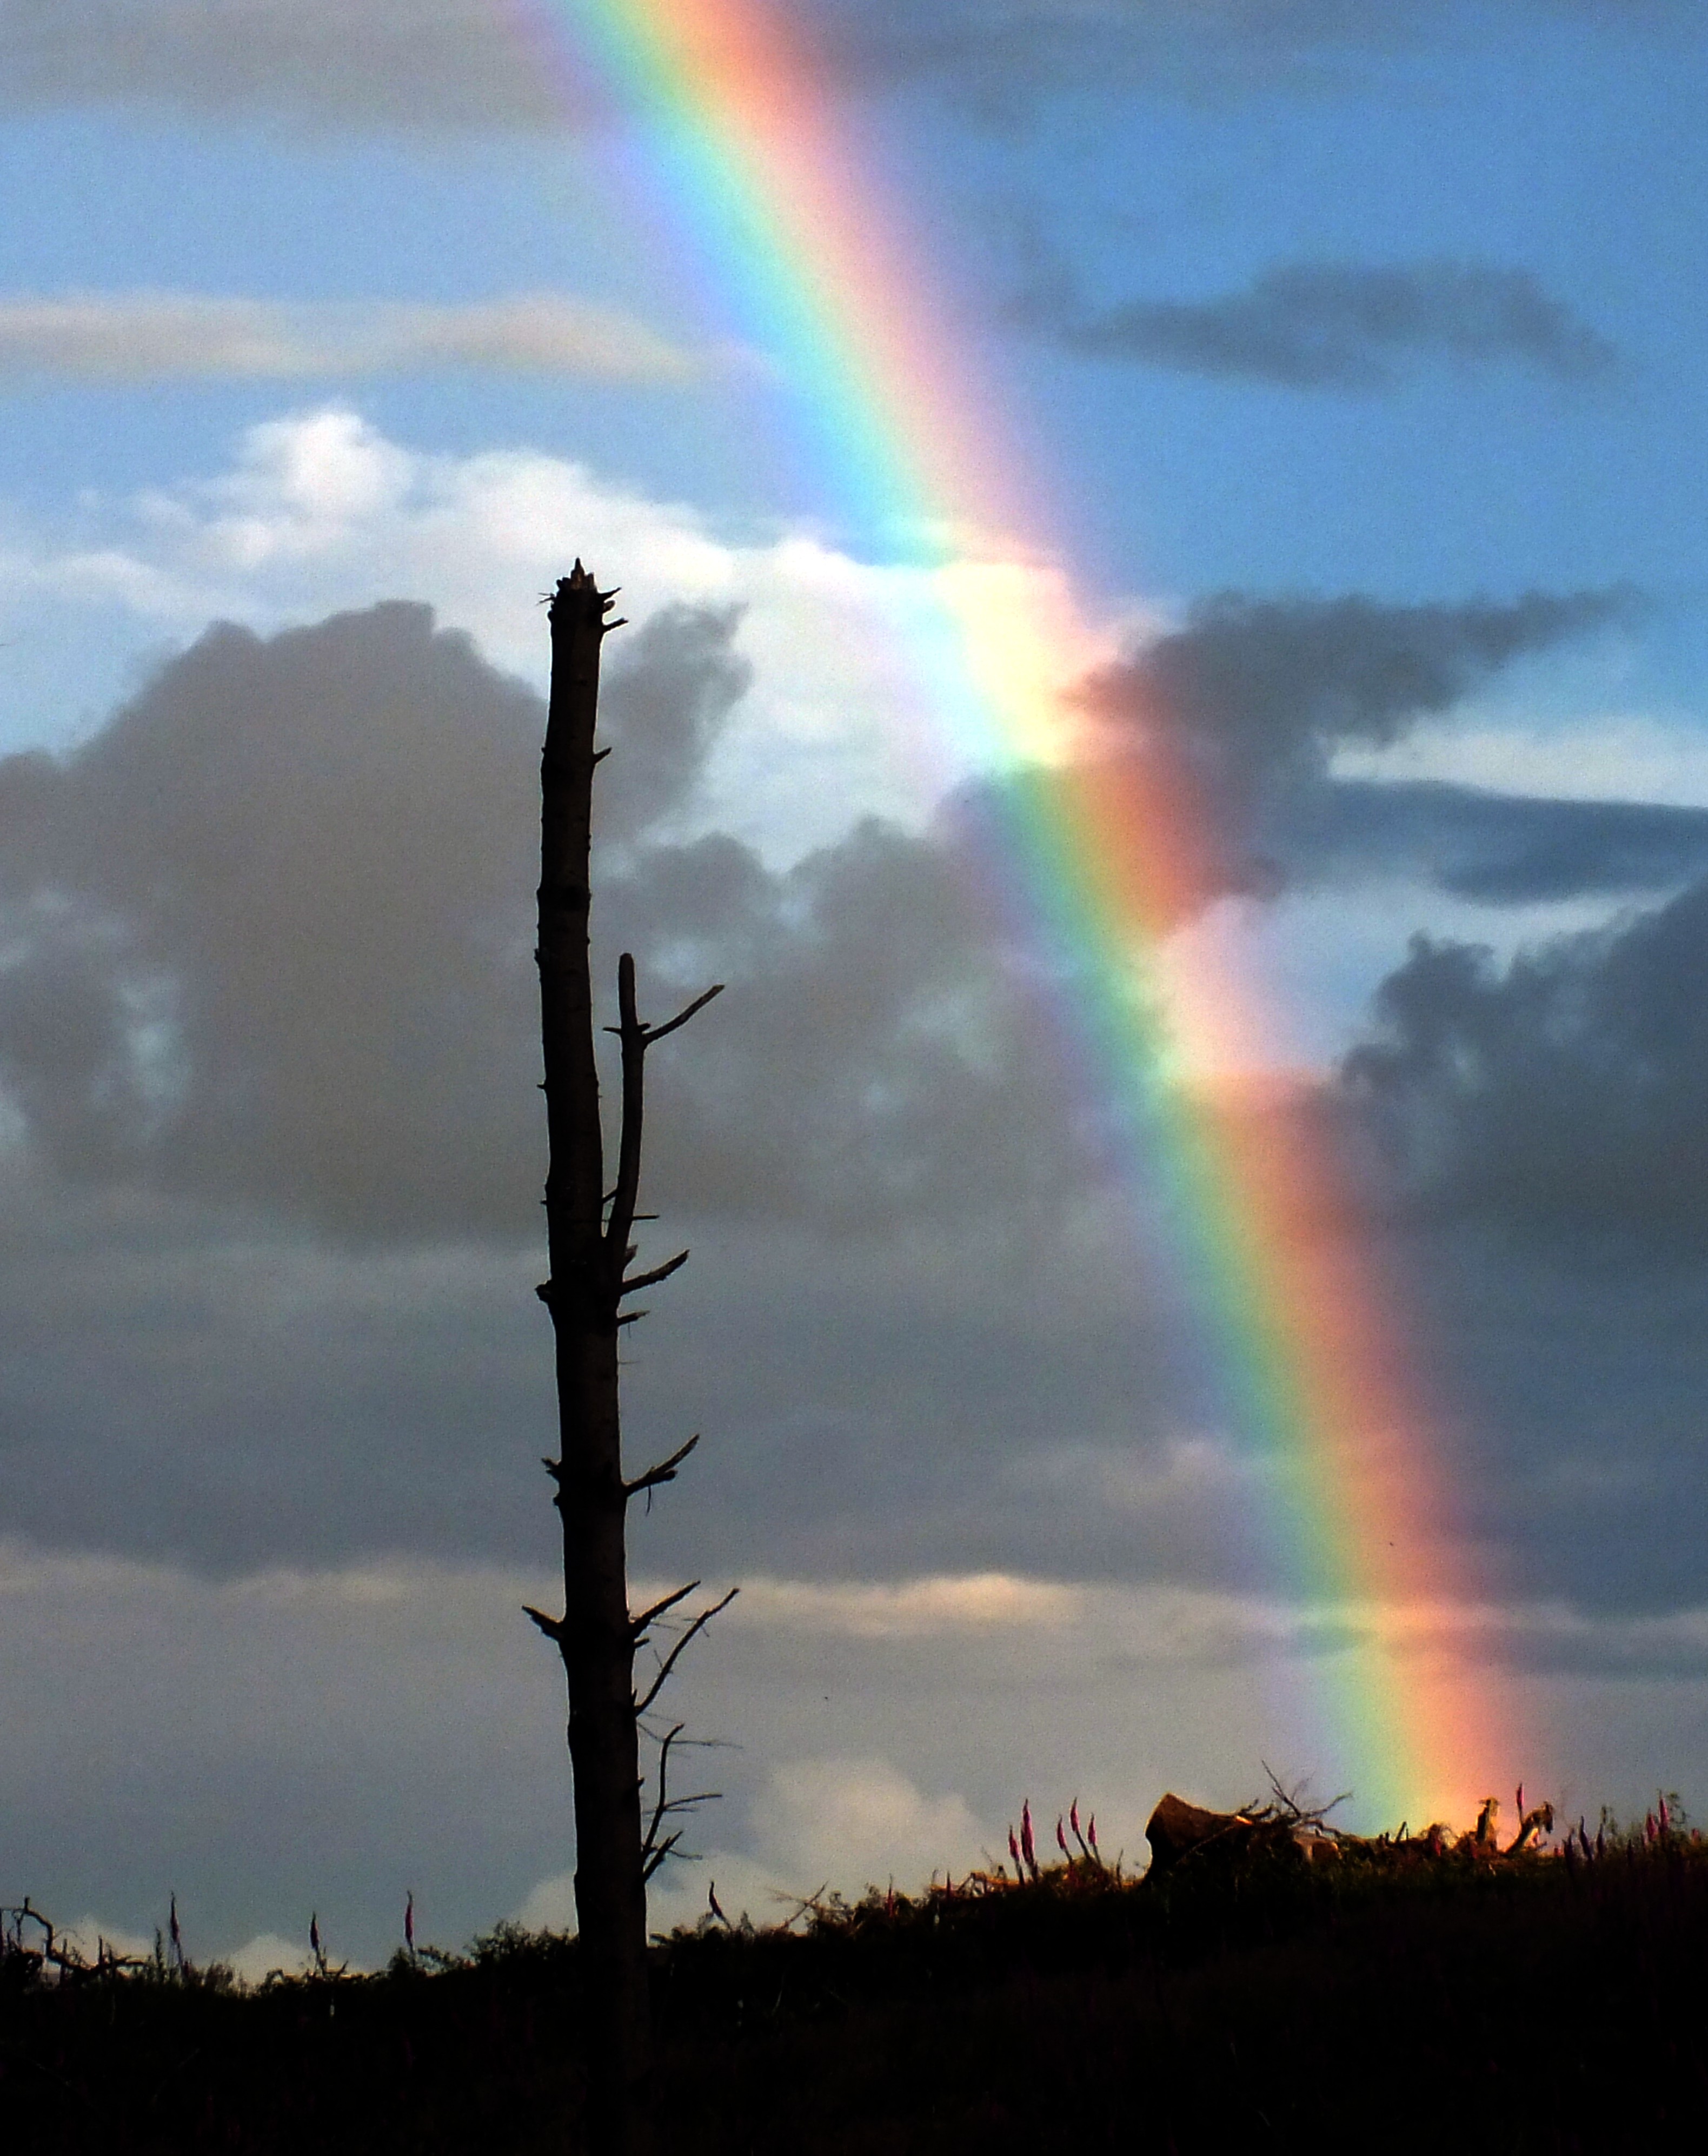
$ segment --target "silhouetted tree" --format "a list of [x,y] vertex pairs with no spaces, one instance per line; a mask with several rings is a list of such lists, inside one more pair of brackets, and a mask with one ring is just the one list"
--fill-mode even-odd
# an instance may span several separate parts
[[559,1649],[567,1677],[577,1844],[575,1886],[589,2076],[588,2139],[597,2156],[645,2156],[652,2144],[645,1884],[680,1838],[669,1821],[695,1798],[669,1799],[666,1779],[675,1728],[661,1738],[651,1802],[643,1804],[639,1738],[642,1721],[683,1650],[730,1596],[686,1622],[643,1691],[636,1692],[635,1656],[654,1625],[695,1591],[696,1581],[636,1614],[630,1611],[626,1572],[625,1514],[632,1497],[674,1479],[698,1436],[645,1474],[625,1480],[621,1447],[618,1342],[621,1328],[643,1313],[621,1308],[626,1296],[666,1280],[686,1261],[686,1250],[649,1272],[630,1273],[639,1181],[646,1051],[721,992],[714,986],[667,1024],[649,1027],[637,1016],[633,958],[623,953],[618,973],[623,1108],[615,1184],[606,1187],[589,947],[591,835],[595,769],[608,751],[595,748],[601,649],[613,599],[577,562],[550,600],[553,674],[542,763],[542,834],[538,942],[549,1161],[545,1196],[551,1277],[539,1287],[554,1327],[560,1431],[559,1458],[546,1461],[562,1522],[565,1604],[562,1618],[527,1612]]

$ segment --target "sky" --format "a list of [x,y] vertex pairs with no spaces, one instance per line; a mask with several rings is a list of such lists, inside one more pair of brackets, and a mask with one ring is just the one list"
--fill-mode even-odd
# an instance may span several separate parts
[[1324,1603],[1276,1557],[1277,1471],[1233,1415],[1160,1175],[1110,1146],[1109,1106],[992,836],[1036,773],[950,721],[914,635],[936,574],[854,498],[829,410],[566,0],[0,0],[0,1895],[115,1939],[148,1939],[175,1893],[192,1954],[295,1966],[313,1912],[335,1953],[382,1958],[414,1894],[419,1935],[453,1945],[503,1919],[567,1923],[573,1856],[559,1668],[520,1609],[551,1594],[550,1333],[536,1301],[543,1152],[531,919],[548,588],[579,555],[623,595],[605,689],[595,958],[633,949],[654,1016],[718,979],[727,993],[655,1059],[645,1196],[690,1262],[628,1339],[627,1425],[637,1462],[703,1440],[633,1533],[637,1581],[742,1588],[674,1684],[709,1804],[654,1896],[660,1925],[728,1907],[962,1870],[1074,1798],[1133,1856],[1162,1790],[1231,1806],[1279,1775],[1327,1797],[1358,1779],[1326,1705],[1372,1625],[1510,1712],[1510,1776],[1580,1812],[1708,1797],[1708,541],[1704,541],[1708,30],[1687,0],[774,0],[861,211],[894,246],[1013,513],[941,535],[961,588],[1040,630],[1057,763],[1188,773],[1203,829],[1146,978],[1164,1013],[1197,980],[1229,983],[1240,1021],[1182,1081],[1328,1133],[1357,1198],[1352,1236],[1428,1423],[1428,1455],[1473,1594],[1389,1613]]

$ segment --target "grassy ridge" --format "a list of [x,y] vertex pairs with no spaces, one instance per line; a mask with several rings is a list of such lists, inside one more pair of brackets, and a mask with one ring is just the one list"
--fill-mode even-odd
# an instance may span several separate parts
[[[664,2146],[712,2156],[903,2156],[903,2152],[1310,2150],[1648,2151],[1708,2142],[1708,1848],[1679,1834],[1613,1839],[1598,1860],[1365,1857],[1310,1866],[1268,1853],[1134,1883],[1087,1865],[1052,1866],[1036,1879],[823,1907],[791,1931],[703,1927],[659,1945],[654,1969],[663,2044]],[[156,1969],[49,1984],[23,1954],[0,1959],[0,2102],[38,2150],[536,2152],[569,2146],[580,2088],[574,1943],[503,1929],[461,1956],[398,1960],[376,1977],[294,1979],[244,1994],[216,1973]]]

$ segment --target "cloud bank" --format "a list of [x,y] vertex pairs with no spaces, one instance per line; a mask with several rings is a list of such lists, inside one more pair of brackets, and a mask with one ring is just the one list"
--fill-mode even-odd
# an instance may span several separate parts
[[[0,1083],[35,1157],[72,1183],[253,1208],[358,1240],[525,1239],[541,1178],[531,917],[540,701],[419,606],[393,602],[264,638],[229,624],[211,629],[67,757],[34,752],[0,762],[0,893],[8,947],[0,973]],[[867,818],[785,868],[687,813],[753,680],[736,606],[662,608],[613,656],[604,715],[614,752],[603,770],[598,963],[633,948],[659,1008],[718,978],[731,993],[689,1055],[661,1060],[654,1169],[688,1211],[841,1227],[1024,1212],[1095,1182],[1101,1151],[1095,1101],[1064,1091],[1036,959],[978,894],[1002,863],[1002,796],[1054,783],[1042,772],[974,782],[916,831]],[[1223,598],[1089,681],[1081,698],[1100,753],[1163,759],[1223,844],[1195,899],[1377,872],[1421,794],[1458,847],[1484,846],[1485,896],[1536,886],[1541,824],[1551,814],[1553,882],[1570,890],[1662,876],[1708,851],[1708,817],[1602,805],[1511,803],[1325,778],[1337,742],[1390,742],[1512,659],[1613,619],[1622,602],[1593,593],[1449,608]],[[1311,853],[1311,804],[1351,798],[1353,831]],[[1623,813],[1623,870],[1608,835]]]
[[[47,1158],[72,1180],[136,1181],[177,1194],[280,1207],[350,1231],[524,1232],[540,1171],[533,1091],[531,887],[541,707],[533,690],[492,670],[463,636],[437,630],[427,608],[394,603],[263,641],[234,626],[213,629],[70,760],[18,757],[0,766],[0,888],[23,945],[5,972],[0,1029],[8,1093]],[[607,720],[629,734],[647,809],[619,784],[614,835],[670,807],[696,776],[699,749],[746,684],[727,647],[736,617],[680,611],[656,615],[613,675]]]
[[[218,1579],[424,1553],[453,1565],[541,1552],[549,1525],[534,1464],[550,1433],[549,1358],[536,1301],[540,1142],[531,946],[539,694],[488,654],[536,653],[546,547],[595,516],[607,574],[634,547],[637,626],[611,647],[599,965],[633,947],[654,1011],[719,978],[731,992],[659,1060],[649,1188],[695,1260],[633,1346],[627,1394],[638,1455],[707,1433],[691,1504],[656,1507],[642,1562],[778,1580],[794,1686],[803,1718],[823,1711],[839,1639],[900,1664],[973,1636],[1059,1642],[1074,1629],[1045,1589],[1157,1588],[1238,1598],[1270,1577],[1275,1466],[1244,1447],[1223,1362],[1195,1321],[1160,1195],[1112,1165],[1103,1102],[1071,1059],[1059,1002],[999,906],[1003,791],[1041,775],[965,772],[908,823],[864,814],[839,735],[834,648],[901,603],[893,579],[784,536],[736,548],[687,513],[615,495],[550,459],[424,460],[336,413],[275,424],[235,475],[156,496],[110,532],[104,566],[52,557],[43,579],[126,575],[158,624],[223,590],[249,609],[162,662],[81,742],[0,763],[0,1090],[5,1106],[0,1276],[0,1527],[34,1540],[170,1560]],[[1371,598],[1223,596],[1090,672],[1076,714],[1086,755],[1168,758],[1223,835],[1193,906],[1236,891],[1341,889],[1395,876],[1409,909],[1475,858],[1516,891],[1548,834],[1551,889],[1655,891],[1690,876],[1701,824],[1641,803],[1561,803],[1335,774],[1335,757],[1448,726],[1503,674],[1627,622],[1623,594],[1565,593],[1416,606]],[[1672,1240],[1664,1303],[1518,1261],[1480,1268],[1468,1210],[1390,1205],[1382,1255],[1418,1270],[1466,1537],[1506,1550],[1536,1596],[1623,1614],[1700,1606],[1693,1409],[1703,1374],[1688,1250]],[[728,827],[721,771],[745,734],[750,768],[820,752],[835,778],[823,834],[764,851]],[[776,1759],[888,1761],[930,1807],[957,1790],[982,1821],[1013,1793],[963,1786],[865,1734],[826,1745],[802,1720]],[[452,598],[480,638],[395,598],[314,617],[316,594],[392,570]],[[1125,1671],[1148,1703],[1167,1682],[1126,1635],[1087,1693]],[[1340,1617],[1282,1643],[1303,1665],[1345,1643]],[[1689,1656],[1689,1630],[1633,1635],[1628,1657]],[[973,1619],[992,1574],[1031,1626]],[[1355,1134],[1390,1102],[1374,1075],[1340,1117]],[[507,1907],[562,1866],[556,1850],[513,1874]],[[1589,1656],[1564,1620],[1524,1654]],[[1537,1125],[1557,1149],[1599,1142],[1566,1116]],[[1061,1664],[1019,1658],[1000,1681],[1055,1683]],[[775,687],[801,660],[823,669],[802,705]],[[1223,1648],[1248,1675],[1259,1649],[1236,1624]],[[1203,1697],[1201,1659],[1167,1712]]]
[[[1,1252],[12,1351],[0,1403],[7,1524],[223,1566],[397,1547],[495,1552],[534,1517],[524,1430],[547,1426],[546,1364],[531,1350],[541,1147],[531,942],[540,700],[419,605],[393,601],[272,634],[218,626],[163,666],[80,747],[0,762],[0,1075],[13,1232]],[[664,1550],[875,1577],[942,1567],[1237,1582],[1254,1561],[1228,1524],[1264,1514],[1264,1471],[1230,1438],[1215,1365],[1174,1279],[1159,1195],[1113,1168],[1105,1105],[1064,1050],[1061,996],[998,906],[1004,790],[1047,778],[985,776],[910,829],[869,817],[782,863],[721,829],[708,778],[762,682],[738,606],[663,606],[611,650],[598,978],[629,947],[657,1012],[719,978],[730,992],[657,1069],[649,1183],[700,1254],[634,1367],[639,1428],[680,1441],[684,1400],[726,1448],[691,1521],[659,1508]],[[1511,880],[1552,832],[1551,889],[1658,889],[1698,871],[1702,814],[1326,777],[1337,743],[1389,741],[1452,710],[1503,665],[1618,620],[1623,599],[1591,593],[1440,606],[1224,598],[1091,678],[1084,698],[1089,754],[1166,757],[1188,772],[1228,839],[1198,894],[1445,876],[1476,847]],[[1474,1025],[1518,1050],[1460,982],[1452,1045],[1432,1061],[1404,994],[1342,1120],[1475,1127],[1456,1102]],[[1485,1145],[1541,1187],[1595,1156],[1589,1079],[1551,1120],[1534,1070],[1515,1060],[1500,1114],[1531,1119],[1528,1154],[1496,1127]],[[1464,1361],[1468,1404],[1507,1349],[1492,1340]],[[1623,1576],[1615,1552],[1573,1552],[1583,1577]],[[1571,1405],[1580,1424],[1615,1380],[1600,1373]],[[1675,1055],[1680,1122],[1690,1113],[1688,1042]],[[1509,1537],[1517,1496],[1488,1495]],[[1556,998],[1582,998],[1581,953]],[[1667,1196],[1664,1148],[1642,1187]],[[1562,1368],[1600,1337],[1581,1327]]]
[[[541,1177],[531,917],[540,700],[422,606],[392,602],[266,637],[230,624],[210,629],[69,756],[31,752],[0,762],[0,1085],[33,1158],[71,1183],[261,1212],[357,1240],[526,1240]],[[1038,956],[981,894],[1003,879],[1004,796],[1054,784],[1046,771],[969,781],[913,829],[868,816],[784,865],[717,827],[707,778],[756,682],[739,605],[664,607],[613,652],[604,715],[614,752],[601,774],[600,978],[630,948],[659,1009],[720,979],[731,990],[689,1054],[661,1059],[653,1168],[685,1211],[860,1233],[900,1222],[1023,1216],[1096,1186],[1106,1145],[1095,1096],[1065,1085],[1047,1012],[1071,984],[1042,978]],[[1665,886],[1708,860],[1708,814],[1628,804],[1523,802],[1459,788],[1333,780],[1327,767],[1338,744],[1392,742],[1515,660],[1620,619],[1623,595],[1591,593],[1445,607],[1223,597],[1086,680],[1079,697],[1091,756],[1157,762],[1212,839],[1188,909],[1222,896],[1405,874],[1493,901]]]

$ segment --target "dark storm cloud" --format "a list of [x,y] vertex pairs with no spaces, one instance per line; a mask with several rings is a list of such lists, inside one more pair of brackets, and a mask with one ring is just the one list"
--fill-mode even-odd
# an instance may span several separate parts
[[[1644,1237],[1531,1223],[1523,1233],[1489,1214],[1424,1221],[1410,1208],[1389,1237],[1414,1368],[1427,1380],[1464,1526],[1475,1542],[1500,1554],[1500,1573],[1513,1596],[1563,1600],[1590,1612],[1652,1613],[1708,1600],[1708,1562],[1699,1527],[1708,1503],[1708,1449],[1702,1445],[1702,1402],[1708,1383],[1708,1273],[1699,1251]],[[1575,1142],[1594,1148],[1598,1135],[1591,1122]]]
[[1565,381],[1605,377],[1616,364],[1614,348],[1521,269],[1442,260],[1403,266],[1305,262],[1271,268],[1244,290],[1200,301],[1137,300],[1100,311],[1087,308],[1061,279],[1045,279],[1012,307],[1010,318],[1070,352],[1211,376],[1265,382],[1296,388],[1371,392],[1393,387],[1417,361],[1446,360],[1465,368],[1515,362]]
[[[550,1430],[549,1358],[535,1297],[542,1147],[532,946],[541,703],[418,607],[392,603],[270,638],[220,627],[167,665],[79,752],[0,763],[0,1091],[18,1134],[0,1166],[0,1531],[228,1569],[400,1548],[494,1556],[543,1547],[536,1460]],[[595,912],[600,979],[633,947],[653,1016],[721,978],[730,993],[654,1060],[647,1187],[696,1256],[658,1323],[632,1340],[628,1402],[636,1446],[678,1445],[685,1400],[723,1446],[690,1517],[659,1507],[653,1561],[893,1573],[971,1561],[1120,1572],[1143,1549],[1165,1570],[1217,1566],[1216,1478],[1166,1473],[1171,1439],[1211,1414],[1192,1340],[1160,1265],[1136,1313],[1132,1226],[1097,1217],[1095,1117],[1057,1061],[1052,1029],[981,891],[992,803],[974,795],[920,836],[869,822],[782,874],[728,837],[668,838],[746,676],[733,612],[676,609],[613,649],[600,806],[607,843]]]
[[[0,895],[9,947],[0,970],[0,1074],[38,1151],[74,1182],[116,1182],[273,1209],[362,1234],[524,1231],[539,1168],[531,920],[541,705],[531,690],[494,671],[462,636],[436,631],[428,608],[393,603],[264,640],[233,626],[213,628],[63,763],[38,752],[0,762]],[[746,678],[728,648],[735,617],[676,609],[655,618],[613,672],[606,707],[652,803],[627,778],[612,785],[616,836],[633,839],[650,814],[670,814],[690,789],[705,747]]]
[[1432,1216],[1480,1220],[1555,1243],[1574,1235],[1609,1235],[1664,1253],[1708,1253],[1708,880],[1656,909],[1597,932],[1559,940],[1519,954],[1503,971],[1475,947],[1418,937],[1406,963],[1383,983],[1377,1000],[1377,1032],[1348,1059],[1346,1081],[1387,1138],[1408,1205]]
[[605,727],[621,747],[601,769],[598,803],[599,835],[607,840],[626,841],[670,819],[688,805],[722,724],[751,685],[751,668],[731,647],[742,614],[740,607],[691,608],[676,606],[650,619],[626,649],[620,646],[602,695]]
[[[0,105],[14,110],[97,100],[240,116],[292,117],[351,127],[537,129],[597,112],[602,87],[565,73],[546,9],[536,23],[475,0],[0,0]],[[856,86],[930,80],[1011,111],[1049,84],[1168,80],[1273,83],[1278,64],[1401,45],[1455,31],[1455,15],[1428,0],[794,0],[791,8],[828,78]],[[1564,13],[1621,28],[1700,28],[1688,0],[1506,0],[1459,21],[1476,32]]]
[[659,1011],[714,978],[731,983],[718,1024],[659,1070],[653,1172],[687,1204],[721,1213],[856,1226],[1020,1210],[1082,1179],[1090,1157],[1072,1132],[1035,989],[1028,1000],[1021,982],[1026,962],[1008,947],[979,891],[977,835],[947,821],[920,837],[871,821],[778,876],[726,837],[646,854],[625,878],[606,884],[600,943],[654,952],[652,999]]
[[[830,1238],[782,1224],[684,1219],[674,1188],[656,1176],[662,1225],[695,1254],[625,1348],[625,1421],[632,1459],[661,1458],[697,1428],[706,1435],[694,1484],[661,1494],[644,1528],[643,1564],[881,1578],[984,1565],[1122,1578],[1139,1557],[1164,1577],[1228,1573],[1218,1505],[1239,1474],[1232,1460],[1172,1466],[1171,1442],[1209,1412],[1190,1323],[1162,1271],[1135,1261],[1130,1228],[1027,1223],[1012,1244],[986,1219],[955,1232],[890,1224],[882,1235]],[[554,1420],[549,1327],[533,1291],[544,1251],[327,1252],[276,1229],[235,1235],[218,1214],[99,1194],[74,1199],[7,1178],[14,1225],[0,1257],[0,1535],[182,1561],[223,1574],[280,1562],[346,1562],[378,1550],[549,1563],[551,1517],[539,1466]]]
[[[24,1142],[10,1148],[0,1229],[0,1529],[225,1569],[398,1548],[495,1555],[541,1544],[536,1458],[550,1428],[549,1363],[535,1298],[541,1148],[531,941],[541,705],[419,608],[392,603],[268,639],[222,627],[168,665],[79,752],[0,764],[0,1089]],[[1169,1473],[1170,1442],[1213,1417],[1194,1338],[1159,1264],[1141,1297],[1131,1222],[1099,1215],[1095,1116],[1056,1058],[1053,1029],[980,891],[991,803],[974,796],[918,837],[869,822],[782,874],[728,838],[665,839],[744,678],[732,613],[682,611],[654,619],[608,677],[608,845],[596,906],[601,980],[620,946],[640,953],[645,1008],[660,1017],[713,978],[730,993],[654,1060],[647,1186],[696,1260],[632,1346],[628,1396],[637,1447],[680,1444],[686,1400],[722,1453],[690,1515],[659,1507],[654,1561],[891,1573],[973,1562],[1121,1573],[1141,1550],[1166,1572],[1220,1567],[1216,1476]]]
[[[541,1172],[532,922],[540,702],[415,606],[389,604],[264,640],[233,627],[212,629],[64,762],[38,753],[0,762],[0,1086],[39,1158],[71,1182],[239,1206],[367,1240],[527,1236]],[[921,834],[868,822],[782,873],[729,837],[668,838],[747,678],[735,611],[672,609],[654,619],[612,665],[598,810],[606,855],[594,923],[599,979],[632,947],[654,1016],[716,979],[731,995],[658,1062],[651,1167],[687,1210],[839,1225],[1020,1212],[1095,1173],[1096,1118],[1062,1083],[1035,955],[1013,946],[981,892],[1000,848],[1001,793],[974,788]],[[1199,894],[1407,872],[1487,898],[1664,885],[1702,859],[1703,820],[1687,813],[1495,800],[1452,788],[1338,788],[1323,774],[1339,742],[1387,742],[1510,660],[1610,619],[1622,602],[1593,594],[1450,608],[1221,598],[1085,689],[1109,754],[1161,757],[1194,791],[1218,844]]]
[[[61,763],[38,753],[0,762],[0,1084],[38,1156],[69,1180],[244,1206],[365,1239],[527,1235],[542,1169],[532,927],[541,706],[418,607],[392,603],[273,638],[218,627],[167,666],[88,744]],[[595,921],[602,982],[622,947],[637,951],[652,1011],[722,979],[731,998],[696,1030],[695,1052],[660,1051],[654,1158],[687,1207],[854,1222],[910,1209],[1015,1204],[1064,1176],[1050,1075],[967,870],[967,842],[945,827],[922,838],[868,824],[781,875],[726,837],[672,844],[656,834],[685,805],[748,672],[733,649],[736,612],[672,609],[655,618],[613,665],[603,715],[615,752],[602,768],[598,812],[607,855]]]
[[[389,605],[266,639],[223,628],[168,665],[80,752],[0,765],[0,1081],[16,1127],[0,1205],[0,1530],[224,1569],[406,1548],[456,1555],[545,1552],[536,1466],[550,1425],[550,1363],[536,1301],[540,1137],[531,925],[540,703],[415,607]],[[609,677],[611,838],[597,904],[602,981],[619,945],[638,950],[651,1015],[721,978],[730,993],[657,1057],[647,1188],[663,1213],[649,1257],[691,1242],[695,1260],[633,1342],[625,1394],[637,1457],[706,1430],[708,1464],[689,1506],[656,1508],[646,1563],[869,1576],[972,1567],[1250,1584],[1263,1572],[1237,1530],[1252,1495],[1213,1354],[1182,1296],[1158,1205],[1101,1167],[1095,1103],[1054,1049],[1061,1010],[982,895],[999,798],[975,791],[921,835],[869,823],[781,874],[726,836],[669,837],[744,676],[731,614],[678,611],[651,622]],[[1699,1554],[1656,1522],[1661,1492],[1683,1490],[1705,1333],[1675,1317],[1661,1353],[1656,1303],[1505,1261],[1480,1287],[1454,1248],[1431,1260],[1449,1373],[1472,1430],[1464,1477],[1490,1534],[1527,1552],[1539,1587],[1630,1601],[1639,1561],[1681,1597],[1702,1582]],[[1474,610],[1219,606],[1104,684],[1105,729],[1131,752],[1140,680],[1173,696],[1218,771],[1318,769],[1325,741],[1383,733],[1597,608],[1561,600]],[[1390,1038],[1330,1121],[1356,1133],[1374,1106],[1439,1133],[1459,1214],[1488,1158],[1526,1192],[1556,1175],[1538,1132],[1576,1148],[1564,1188],[1630,1123],[1600,1113],[1588,1076],[1557,1111],[1522,1050],[1527,1020],[1488,1021],[1505,977],[1418,965],[1390,998]],[[1679,970],[1614,939],[1555,958],[1554,1013],[1633,1011],[1618,1056],[1573,1048],[1574,1068],[1636,1070],[1665,1129],[1689,1125],[1694,1034],[1659,985]],[[1469,1165],[1454,1086],[1501,1104]],[[1659,844],[1598,829],[1569,837],[1580,884],[1594,855]],[[1418,788],[1369,788],[1363,824],[1417,815]],[[1557,804],[1507,804],[1531,845]],[[1636,1413],[1647,1449],[1621,1446],[1617,1419]],[[1488,806],[1453,803],[1455,844]],[[1417,1246],[1416,1206],[1397,1208],[1395,1234]]]
[[[1228,593],[1198,604],[1182,626],[1087,680],[1078,696],[1113,752],[1152,760],[1167,786],[1182,789],[1213,841],[1203,865],[1204,898],[1220,891],[1275,891],[1289,884],[1404,869],[1489,898],[1519,896],[1526,878],[1543,873],[1538,850],[1552,844],[1559,882],[1570,811],[1553,803],[1505,803],[1469,789],[1364,786],[1349,788],[1328,776],[1336,747],[1389,746],[1421,721],[1447,712],[1508,664],[1628,618],[1635,603],[1625,592],[1591,592],[1458,604],[1391,605],[1365,598],[1261,599]],[[1619,856],[1609,834],[1595,847],[1588,814],[1581,821],[1582,888],[1608,887]],[[1661,859],[1688,843],[1662,816],[1650,826],[1634,810],[1621,833],[1628,855],[1651,835]],[[1647,855],[1634,870],[1636,888],[1654,888],[1660,875]]]
[[1326,753],[1342,742],[1377,746],[1394,742],[1418,719],[1446,711],[1506,663],[1618,619],[1632,603],[1623,593],[1585,592],[1557,596],[1531,592],[1514,601],[1394,606],[1362,597],[1264,599],[1226,593],[1196,605],[1183,628],[1155,639],[1130,660],[1093,678],[1084,693],[1087,708],[1116,725],[1163,724],[1208,769],[1242,770],[1259,779],[1277,771],[1320,767]]

